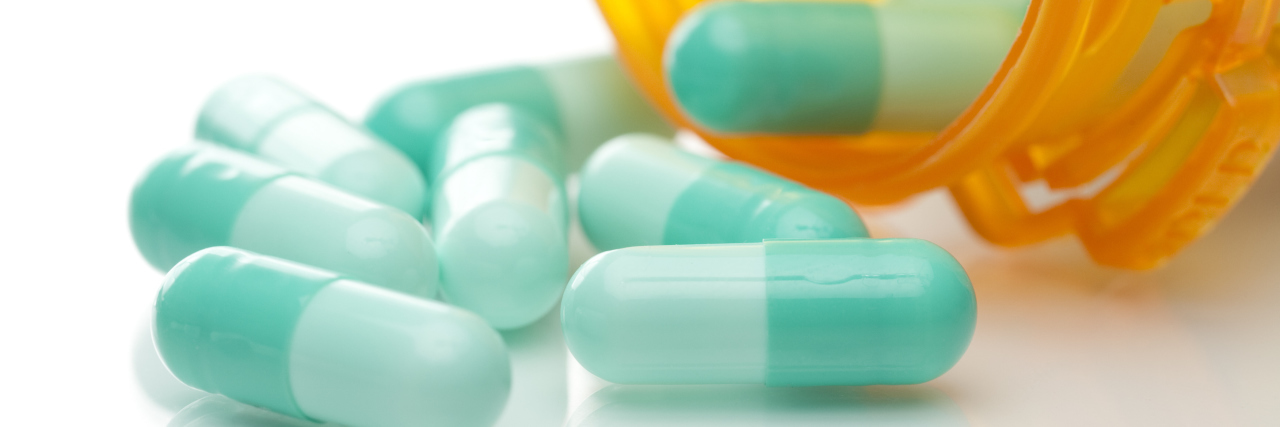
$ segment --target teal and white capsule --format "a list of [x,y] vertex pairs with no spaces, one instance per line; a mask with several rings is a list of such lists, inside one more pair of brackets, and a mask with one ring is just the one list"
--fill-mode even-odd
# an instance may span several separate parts
[[172,374],[193,387],[300,419],[357,427],[444,426],[489,426],[498,418],[508,396],[511,382],[510,364],[503,339],[477,316],[459,308],[381,288],[317,268],[228,247],[206,248],[183,260],[169,272],[156,300],[153,332],[158,353]]
[[764,384],[772,386],[907,384],[923,383],[942,375],[958,361],[970,342],[976,321],[976,302],[970,282],[962,267],[944,250],[926,241],[911,239],[834,239],[830,240],[776,240],[747,244],[631,247],[603,253],[586,262],[573,277],[562,301],[562,325],[569,351],[584,368],[604,380],[624,384]]
[[459,115],[443,136],[431,168],[436,189],[431,217],[440,261],[442,294],[449,302],[478,313],[497,329],[508,329],[528,325],[548,313],[558,300],[568,278],[567,211],[563,182],[562,139],[536,116],[506,104],[485,104],[468,110]]
[[677,24],[667,42],[662,63],[671,90],[683,111],[698,124],[718,133],[810,133],[859,134],[871,131],[939,131],[960,115],[992,79],[1016,38],[1026,9],[1027,0],[989,0],[965,2],[944,2],[933,0],[892,0],[877,4],[853,2],[759,2],[731,1],[708,3],[690,13]]
[[422,297],[434,297],[439,285],[437,259],[429,234],[416,219],[400,210],[357,197],[328,185],[265,162],[242,152],[199,142],[174,151],[153,166],[134,188],[130,206],[130,224],[135,243],[146,260],[159,270],[166,270],[195,251],[214,246],[233,246],[333,270],[360,280]]
[[253,153],[274,163],[360,196],[401,209],[415,218],[421,218],[424,213],[424,204],[429,192],[421,173],[405,155],[359,125],[352,123],[293,87],[277,79],[265,76],[244,76],[226,83],[211,95],[201,110],[196,131],[197,138]]
[[613,56],[603,55],[537,66],[516,66],[410,83],[391,92],[371,110],[365,122],[369,129],[409,155],[425,172],[429,170],[431,158],[441,134],[457,114],[477,104],[500,102],[518,107],[547,123],[565,139],[568,171],[575,170],[597,146],[611,137],[637,131],[673,136],[674,130],[635,90]]
[[768,238],[830,238],[867,237],[866,228],[856,213],[839,199],[742,163],[708,159],[680,150],[664,139],[644,134],[629,134],[612,139],[594,153],[582,170],[578,200],[579,216],[586,234],[598,249],[607,250],[631,246],[760,242]]

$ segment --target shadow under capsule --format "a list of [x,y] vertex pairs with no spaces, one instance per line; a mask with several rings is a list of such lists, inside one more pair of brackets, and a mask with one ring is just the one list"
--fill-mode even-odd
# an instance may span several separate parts
[[716,426],[789,427],[851,425],[866,427],[927,426],[937,427],[968,426],[968,421],[958,405],[944,393],[927,385],[905,386],[774,388],[755,385],[659,386],[634,386],[612,385],[599,390],[577,408],[566,425],[572,427],[686,426],[712,427]]

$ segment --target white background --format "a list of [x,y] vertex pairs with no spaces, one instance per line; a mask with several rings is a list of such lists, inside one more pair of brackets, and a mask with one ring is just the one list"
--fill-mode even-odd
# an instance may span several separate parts
[[[6,424],[163,426],[195,394],[174,391],[153,400],[142,390],[167,387],[148,354],[142,328],[161,275],[142,260],[131,243],[126,218],[129,189],[152,160],[191,138],[198,104],[219,83],[247,71],[280,74],[350,117],[360,118],[379,95],[408,80],[509,64],[547,61],[610,50],[609,33],[589,1],[344,2],[222,1],[0,2],[0,272],[3,276],[0,311],[0,409]],[[504,334],[515,357],[515,385],[503,425],[627,425],[655,420],[684,420],[692,424],[761,425],[940,422],[950,425],[1280,425],[1280,236],[1280,175],[1271,172],[1215,233],[1195,244],[1165,269],[1144,274],[1094,267],[1069,238],[1015,251],[996,250],[973,237],[945,194],[929,193],[895,210],[862,210],[877,236],[927,237],[953,252],[971,274],[979,297],[979,325],[971,350],[953,371],[926,386],[899,388],[786,390],[613,387],[588,399],[602,384],[575,366],[564,351],[554,316],[526,330]]]

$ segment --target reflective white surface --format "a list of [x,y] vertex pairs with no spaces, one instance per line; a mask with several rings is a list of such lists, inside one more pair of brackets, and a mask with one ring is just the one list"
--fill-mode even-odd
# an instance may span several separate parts
[[[608,33],[590,1],[374,1],[357,4],[242,0],[201,4],[134,0],[110,2],[0,2],[0,228],[5,285],[0,304],[0,377],[6,385],[5,420],[15,425],[96,425],[163,426],[199,394],[167,382],[143,350],[142,327],[161,277],[138,256],[127,231],[126,208],[130,187],[149,162],[191,138],[196,111],[206,94],[227,78],[249,72],[272,72],[308,88],[347,116],[360,117],[376,97],[409,79],[518,62],[551,60],[608,49]],[[973,346],[953,371],[924,386],[903,388],[782,390],[755,388],[646,389],[604,385],[569,359],[554,316],[503,335],[513,354],[513,393],[499,426],[632,425],[649,420],[719,425],[849,425],[871,417],[882,425],[925,419],[943,425],[1000,426],[1280,425],[1280,260],[1280,169],[1273,169],[1221,226],[1160,271],[1137,273],[1095,267],[1074,241],[1062,240],[1012,251],[992,247],[972,235],[945,194],[931,192],[894,210],[862,209],[874,236],[926,237],[953,252],[969,271],[978,294],[979,318]],[[591,255],[578,234],[571,250],[575,264]],[[742,402],[764,402],[737,411]]]

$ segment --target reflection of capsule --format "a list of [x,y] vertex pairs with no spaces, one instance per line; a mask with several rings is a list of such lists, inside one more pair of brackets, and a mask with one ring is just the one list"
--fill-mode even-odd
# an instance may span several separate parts
[[209,394],[186,385],[176,378],[166,368],[157,353],[152,336],[152,320],[149,312],[144,321],[139,324],[138,332],[135,339],[132,360],[134,378],[142,390],[143,394],[154,403],[170,411],[178,411]]
[[961,427],[969,425],[964,414],[955,402],[943,393],[927,385],[890,387],[846,387],[772,388],[753,385],[662,386],[612,385],[598,391],[577,408],[566,425],[570,427],[638,427],[643,426],[688,427],[747,426],[763,427],[847,426],[872,427]]
[[430,300],[413,297],[344,278],[325,270],[225,247],[215,247],[195,253],[171,269],[156,300],[154,330],[156,346],[166,366],[187,385],[298,418],[362,427],[419,425],[488,426],[498,417],[510,388],[510,367],[503,339],[474,314]]
[[890,1],[877,5],[852,2],[728,2],[708,3],[683,18],[668,38],[664,65],[672,92],[687,115],[709,130],[728,133],[861,133],[873,130],[900,131],[937,131],[954,120],[978,95],[995,74],[1016,37],[1022,16],[1008,7],[912,1]]
[[583,265],[571,280],[562,302],[562,322],[568,348],[584,368],[604,380],[626,384],[700,384],[761,383],[774,386],[905,384],[927,382],[948,370],[967,348],[976,320],[974,294],[964,270],[947,252],[928,242],[912,239],[841,239],[837,240],[773,240],[752,244],[663,246],[625,248],[600,254]]
[[272,162],[360,196],[401,209],[415,218],[421,218],[427,191],[425,182],[419,171],[405,155],[359,126],[355,125],[280,80],[263,76],[244,76],[226,83],[207,100],[200,113],[196,132],[197,138],[254,153]]
[[868,236],[863,223],[848,205],[836,198],[744,164],[711,160],[681,151],[659,138],[633,133],[611,140],[594,153],[582,171],[578,206],[584,230],[596,248],[607,250],[631,246],[673,244],[748,243],[770,238],[839,238]]
[[334,270],[366,282],[425,297],[432,297],[438,289],[438,267],[430,237],[418,221],[401,211],[360,198],[313,180],[295,175],[243,153],[208,144],[195,144],[177,150],[158,162],[134,188],[130,207],[130,223],[135,243],[144,257],[159,270],[166,270],[190,254],[207,247],[229,245]]
[[237,402],[221,395],[209,395],[186,406],[171,419],[166,427],[314,427],[323,425],[286,416],[252,406]]
[[432,170],[436,191],[433,203],[432,221],[440,260],[442,292],[449,302],[478,313],[495,327],[504,329],[524,326],[545,315],[557,302],[568,276],[567,209],[563,186],[562,159],[562,141],[537,118],[505,104],[486,104],[468,110],[460,115],[446,132],[435,155]]
[[409,155],[424,171],[428,170],[438,137],[457,114],[475,105],[494,102],[507,103],[520,108],[549,124],[565,138],[569,170],[574,170],[596,146],[613,136],[630,132],[647,132],[669,135],[674,131],[635,91],[615,60],[609,56],[599,56],[535,67],[511,67],[413,83],[397,89],[375,106],[366,119],[367,128]]

